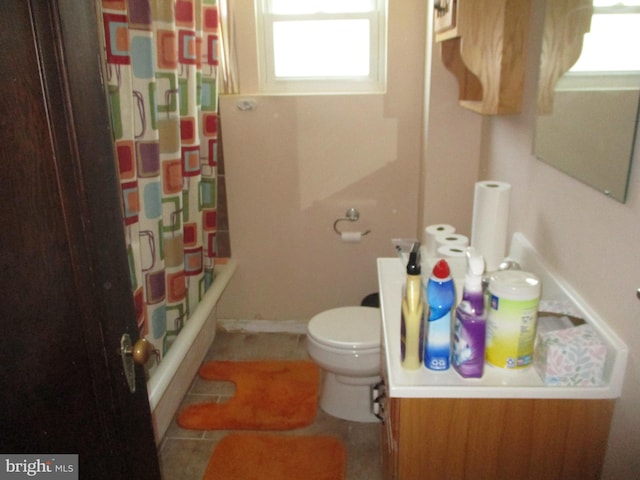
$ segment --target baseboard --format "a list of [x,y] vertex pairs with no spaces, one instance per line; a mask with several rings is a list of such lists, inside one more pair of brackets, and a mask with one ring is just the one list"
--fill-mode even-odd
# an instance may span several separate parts
[[230,332],[274,333],[306,334],[307,328],[308,320],[284,320],[280,321],[268,320],[254,320],[232,319],[217,319],[218,328]]

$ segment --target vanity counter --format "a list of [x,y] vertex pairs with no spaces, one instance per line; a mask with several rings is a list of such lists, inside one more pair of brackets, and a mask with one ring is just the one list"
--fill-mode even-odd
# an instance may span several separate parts
[[[514,234],[509,257],[519,262],[523,269],[537,275],[541,279],[543,300],[558,304],[570,302],[584,319],[593,326],[607,345],[608,351],[604,375],[605,382],[603,386],[593,387],[566,387],[545,385],[533,366],[520,370],[511,371],[486,364],[483,379],[464,379],[453,368],[440,372],[428,370],[423,364],[417,371],[405,370],[400,364],[400,319],[402,290],[406,277],[403,265],[399,258],[379,258],[377,262],[384,344],[382,349],[387,393],[390,397],[409,398],[514,398],[601,399],[620,397],[627,357],[627,347],[569,286],[547,268],[528,242],[521,234]],[[454,279],[457,288],[461,288],[463,279]]]
[[[607,356],[604,366],[604,385],[597,387],[560,387],[544,385],[533,366],[521,371],[511,371],[487,365],[482,379],[464,379],[452,368],[442,372],[430,371],[423,365],[416,371],[403,370],[400,359],[400,326],[401,294],[405,279],[405,268],[398,258],[380,258],[377,262],[383,333],[381,355],[385,394],[379,397],[383,421],[380,432],[383,474],[385,480],[399,480],[455,478],[493,479],[502,478],[561,480],[565,478],[600,479],[616,397],[620,396],[628,352],[627,347],[577,294],[545,265],[522,234],[514,234],[509,257],[517,261],[523,269],[538,276],[542,285],[542,304],[553,313],[567,313],[584,318],[598,333],[607,346]],[[454,279],[458,288],[464,279]]]

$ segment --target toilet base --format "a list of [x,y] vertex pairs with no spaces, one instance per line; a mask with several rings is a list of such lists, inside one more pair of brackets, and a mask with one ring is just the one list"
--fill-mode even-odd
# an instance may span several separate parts
[[345,377],[324,371],[324,377],[323,386],[320,398],[320,406],[323,411],[332,416],[351,421],[366,423],[371,423],[380,421],[372,412],[371,386],[379,382],[381,377],[377,376],[358,378],[351,379],[359,384],[345,383],[342,381]]

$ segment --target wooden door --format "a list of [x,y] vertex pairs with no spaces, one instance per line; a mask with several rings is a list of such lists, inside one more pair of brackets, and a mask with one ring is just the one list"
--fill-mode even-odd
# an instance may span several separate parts
[[0,15],[0,349],[0,453],[45,454],[78,453],[80,478],[103,479],[131,478],[154,479],[160,476],[143,370],[137,366],[136,394],[131,393],[125,379],[119,350],[121,334],[127,332],[137,339],[134,309],[130,291],[124,234],[120,216],[119,191],[101,70],[95,6],[92,1],[58,0],[1,0]]

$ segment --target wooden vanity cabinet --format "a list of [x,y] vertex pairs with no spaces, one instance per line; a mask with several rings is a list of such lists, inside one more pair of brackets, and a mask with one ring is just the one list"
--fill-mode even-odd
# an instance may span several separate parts
[[385,420],[381,427],[381,442],[384,479],[389,480],[441,479],[534,480],[599,479],[605,454],[614,400],[554,399],[450,398],[387,398],[384,406]]
[[460,105],[481,114],[489,115],[518,113],[521,109],[525,67],[526,42],[530,9],[530,0],[449,0],[440,2],[443,6],[441,10],[436,10],[434,25],[436,42],[440,45],[442,61],[446,68],[456,77],[459,87],[459,99]]
[[[533,367],[512,372],[487,365],[482,379],[463,379],[452,369],[436,372],[422,366],[417,370],[403,369],[401,362],[401,336],[402,287],[407,280],[404,265],[395,258],[381,258],[377,260],[382,324],[381,369],[384,384],[376,390],[382,401],[380,410],[384,420],[380,428],[384,478],[388,480],[465,480],[579,480],[600,478],[608,442],[610,424],[616,400],[621,394],[629,349],[599,316],[589,315],[586,303],[566,304],[580,311],[584,319],[596,329],[607,348],[606,367],[600,387],[546,385]],[[567,283],[544,268],[542,259],[521,234],[513,234],[509,256],[527,270],[543,278],[546,294],[559,304],[577,297]]]

